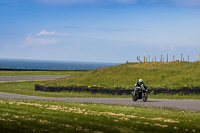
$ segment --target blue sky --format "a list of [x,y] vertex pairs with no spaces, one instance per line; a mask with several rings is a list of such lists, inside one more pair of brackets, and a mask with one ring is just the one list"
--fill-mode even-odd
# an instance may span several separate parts
[[0,0],[0,58],[25,59],[57,60],[70,61],[84,61],[107,62],[118,62],[122,63],[127,61],[134,62],[137,56],[149,56],[153,57],[157,56],[157,60],[159,60],[161,54],[165,55],[168,54],[171,61],[174,54],[176,59],[179,59],[182,52],[185,59],[190,55],[190,60],[195,61],[198,59],[198,52],[200,52],[200,0]]

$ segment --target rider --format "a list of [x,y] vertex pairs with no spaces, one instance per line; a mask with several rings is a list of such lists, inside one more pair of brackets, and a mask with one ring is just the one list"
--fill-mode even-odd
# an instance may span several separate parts
[[142,86],[143,84],[144,89],[147,90],[148,89],[146,85],[144,83],[142,79],[138,79],[140,80],[136,82],[138,83],[135,84],[135,88],[138,87]]

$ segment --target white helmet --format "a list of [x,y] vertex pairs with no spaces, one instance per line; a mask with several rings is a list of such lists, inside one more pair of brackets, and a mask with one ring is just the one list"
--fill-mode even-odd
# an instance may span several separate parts
[[143,83],[143,79],[139,79],[139,82],[142,83]]

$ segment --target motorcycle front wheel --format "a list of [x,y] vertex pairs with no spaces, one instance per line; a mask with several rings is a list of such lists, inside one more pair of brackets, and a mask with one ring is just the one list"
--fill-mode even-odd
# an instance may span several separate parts
[[137,95],[136,97],[135,93],[132,94],[132,99],[133,101],[137,101]]

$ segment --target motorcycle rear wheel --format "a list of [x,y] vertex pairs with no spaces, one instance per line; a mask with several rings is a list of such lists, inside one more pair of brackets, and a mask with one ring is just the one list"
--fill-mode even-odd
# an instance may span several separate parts
[[148,97],[146,92],[143,92],[142,94],[142,98],[144,102],[146,102]]

